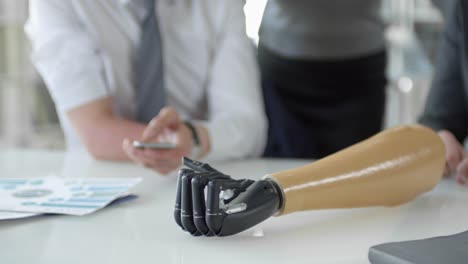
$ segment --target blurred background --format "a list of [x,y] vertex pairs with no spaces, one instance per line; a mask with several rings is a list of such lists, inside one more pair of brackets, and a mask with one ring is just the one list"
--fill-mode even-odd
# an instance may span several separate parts
[[[28,0],[0,0],[0,147],[24,147],[57,149],[64,148],[64,140],[52,101],[42,81],[32,66],[29,60],[30,47],[23,30],[28,12]],[[440,34],[444,24],[444,15],[452,0],[384,0],[382,15],[387,23],[387,29],[386,33],[389,58],[388,75],[390,82],[387,90],[389,95],[387,104],[386,119],[386,126],[393,126],[398,124],[414,122],[422,109],[432,76]],[[245,9],[247,20],[247,32],[254,42],[258,42],[258,29],[267,0],[248,0]]]

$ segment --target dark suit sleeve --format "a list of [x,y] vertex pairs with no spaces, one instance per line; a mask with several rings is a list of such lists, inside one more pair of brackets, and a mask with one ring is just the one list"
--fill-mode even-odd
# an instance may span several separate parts
[[456,4],[454,4],[449,16],[443,37],[439,54],[437,68],[429,95],[426,104],[424,112],[420,120],[421,123],[430,127],[436,130],[446,129],[450,131],[456,136],[458,140],[463,141],[466,136],[468,125],[468,116],[465,92],[467,88],[466,77],[467,73],[467,64],[468,60],[466,52],[466,41],[468,32],[465,32],[465,27],[467,23],[464,22],[465,17],[468,13],[468,4],[461,0],[457,0]]

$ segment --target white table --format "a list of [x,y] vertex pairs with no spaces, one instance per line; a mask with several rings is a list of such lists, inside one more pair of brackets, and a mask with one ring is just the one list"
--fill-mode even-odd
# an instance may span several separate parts
[[[68,177],[143,177],[144,181],[132,191],[140,197],[130,202],[107,208],[94,214],[82,217],[62,216],[45,216],[29,219],[0,222],[0,264],[39,263],[114,263],[159,263],[163,264],[178,263],[218,263],[368,263],[367,253],[370,246],[386,242],[423,238],[452,234],[468,230],[468,187],[459,186],[451,180],[443,180],[435,190],[418,198],[406,205],[393,208],[376,208],[341,210],[313,211],[272,218],[253,228],[235,236],[220,238],[193,237],[180,230],[173,220],[173,211],[176,183],[176,176],[162,177],[131,164],[122,164],[91,161],[75,157],[65,157],[63,153],[26,150],[0,151],[0,177],[39,177],[54,174]],[[267,173],[301,165],[307,161],[279,160],[254,160],[215,164],[218,169],[237,177],[258,178]]]

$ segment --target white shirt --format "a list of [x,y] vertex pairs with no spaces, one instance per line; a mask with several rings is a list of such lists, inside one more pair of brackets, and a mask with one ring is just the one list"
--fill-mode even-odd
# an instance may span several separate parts
[[[208,159],[228,159],[259,155],[263,149],[266,137],[266,124],[253,45],[245,33],[244,1],[232,0],[158,0],[156,8],[162,38],[164,77],[168,105],[175,107],[184,118],[204,122],[210,133],[211,147]],[[113,96],[113,113],[124,118],[134,119],[135,101],[132,61],[140,36],[140,24],[146,12],[138,4],[138,0],[30,0],[30,15],[26,28],[33,45],[33,62],[44,79],[53,98],[66,136],[68,149],[84,149],[65,114],[70,109],[101,98]]]

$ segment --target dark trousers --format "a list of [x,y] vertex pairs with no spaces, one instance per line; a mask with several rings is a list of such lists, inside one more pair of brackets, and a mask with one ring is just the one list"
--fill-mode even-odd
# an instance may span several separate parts
[[262,82],[265,105],[269,122],[268,141],[264,156],[269,157],[312,158],[320,158],[333,153],[364,139],[380,131],[382,127],[385,105],[385,93],[386,79],[385,75],[386,61],[386,52],[382,51],[362,58],[328,61],[298,60],[284,58],[260,46],[258,53],[262,76]]

